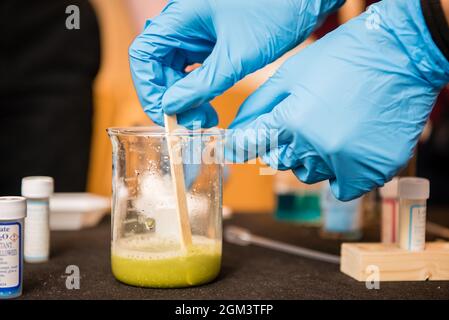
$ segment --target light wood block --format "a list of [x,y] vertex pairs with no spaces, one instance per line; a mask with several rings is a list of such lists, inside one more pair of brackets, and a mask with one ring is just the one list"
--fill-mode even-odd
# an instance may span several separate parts
[[373,265],[379,272],[379,281],[413,281],[436,280],[449,280],[449,242],[428,242],[424,251],[414,252],[402,249],[393,244],[371,243],[343,243],[341,249],[341,260],[340,271],[359,281],[364,281],[371,280],[370,276],[373,274]]

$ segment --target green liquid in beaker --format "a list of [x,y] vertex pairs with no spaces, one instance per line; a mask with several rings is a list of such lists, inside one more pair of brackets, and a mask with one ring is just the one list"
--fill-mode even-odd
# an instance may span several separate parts
[[179,245],[179,241],[171,240],[163,240],[148,236],[138,236],[131,239],[121,239],[112,249],[112,271],[115,277],[120,281],[127,284],[141,287],[168,288],[185,287],[199,285],[209,282],[216,278],[220,270],[221,264],[221,244],[217,241],[198,236],[192,237],[192,244],[187,253],[182,251]]

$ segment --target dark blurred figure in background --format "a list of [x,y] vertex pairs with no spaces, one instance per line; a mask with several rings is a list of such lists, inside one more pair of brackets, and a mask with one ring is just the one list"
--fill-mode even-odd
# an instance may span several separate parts
[[[0,64],[1,75],[0,82],[0,195],[20,195],[21,177],[33,175],[48,175],[54,177],[56,182],[56,191],[85,191],[91,140],[93,107],[92,94],[93,81],[98,71],[100,62],[100,48],[99,29],[94,11],[87,0],[20,0],[1,0],[0,5],[0,28],[2,46]],[[80,14],[80,29],[70,29],[66,28],[66,19],[71,15],[66,12],[66,8],[71,5],[78,6]]]
[[[431,205],[449,205],[449,189],[448,185],[449,177],[449,87],[446,87],[441,93],[432,112],[430,119],[430,126],[428,126],[428,132],[429,136],[421,140],[417,149],[417,153],[416,176],[428,178],[431,182],[431,193],[428,202]],[[337,12],[328,17],[321,27],[316,30],[314,34],[318,39],[335,29],[339,27],[339,22]],[[377,0],[366,0],[366,7],[379,1]]]
[[431,191],[429,204],[440,205],[449,205],[449,189],[448,185],[449,177],[449,90],[447,87],[440,95],[432,113],[430,120],[430,136],[418,145],[417,169],[418,175],[430,179],[431,183]]

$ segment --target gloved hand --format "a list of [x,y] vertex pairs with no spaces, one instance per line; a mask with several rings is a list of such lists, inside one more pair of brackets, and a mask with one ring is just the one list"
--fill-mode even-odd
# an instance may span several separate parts
[[[423,18],[419,0],[385,0],[370,7],[369,10],[305,49],[285,63],[278,72],[245,101],[231,127],[235,130],[229,134],[227,159],[235,157],[241,161],[259,155],[266,164],[285,170],[290,168],[300,180],[309,183],[329,179],[333,193],[339,200],[350,200],[390,180],[409,159],[428,117],[439,91],[449,80],[449,63],[434,43]],[[274,134],[268,130],[277,130]]]
[[[220,94],[246,75],[262,67],[271,62],[306,38],[315,27],[319,19],[344,2],[343,0],[200,0],[171,0],[159,16],[152,21],[148,21],[144,31],[135,40],[129,50],[131,71],[138,95],[145,112],[159,125],[163,125],[163,112],[170,114],[178,114],[178,123],[191,128],[193,121],[200,121],[202,127],[210,127],[216,125],[218,121],[216,113],[208,101]],[[194,63],[204,63],[201,67],[188,74],[184,72],[185,67]]]

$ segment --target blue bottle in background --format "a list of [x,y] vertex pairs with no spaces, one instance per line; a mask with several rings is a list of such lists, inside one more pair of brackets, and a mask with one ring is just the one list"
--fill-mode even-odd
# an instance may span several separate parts
[[345,202],[340,201],[333,196],[329,184],[327,183],[322,187],[321,208],[323,216],[323,222],[321,235],[325,238],[348,240],[356,240],[362,237],[363,216],[362,197],[351,201]]
[[320,206],[321,188],[321,184],[312,185],[312,186],[301,183],[291,172],[278,172],[275,177],[275,184],[276,206],[275,217],[277,220],[291,222],[298,224],[315,226],[321,224],[321,210]]

